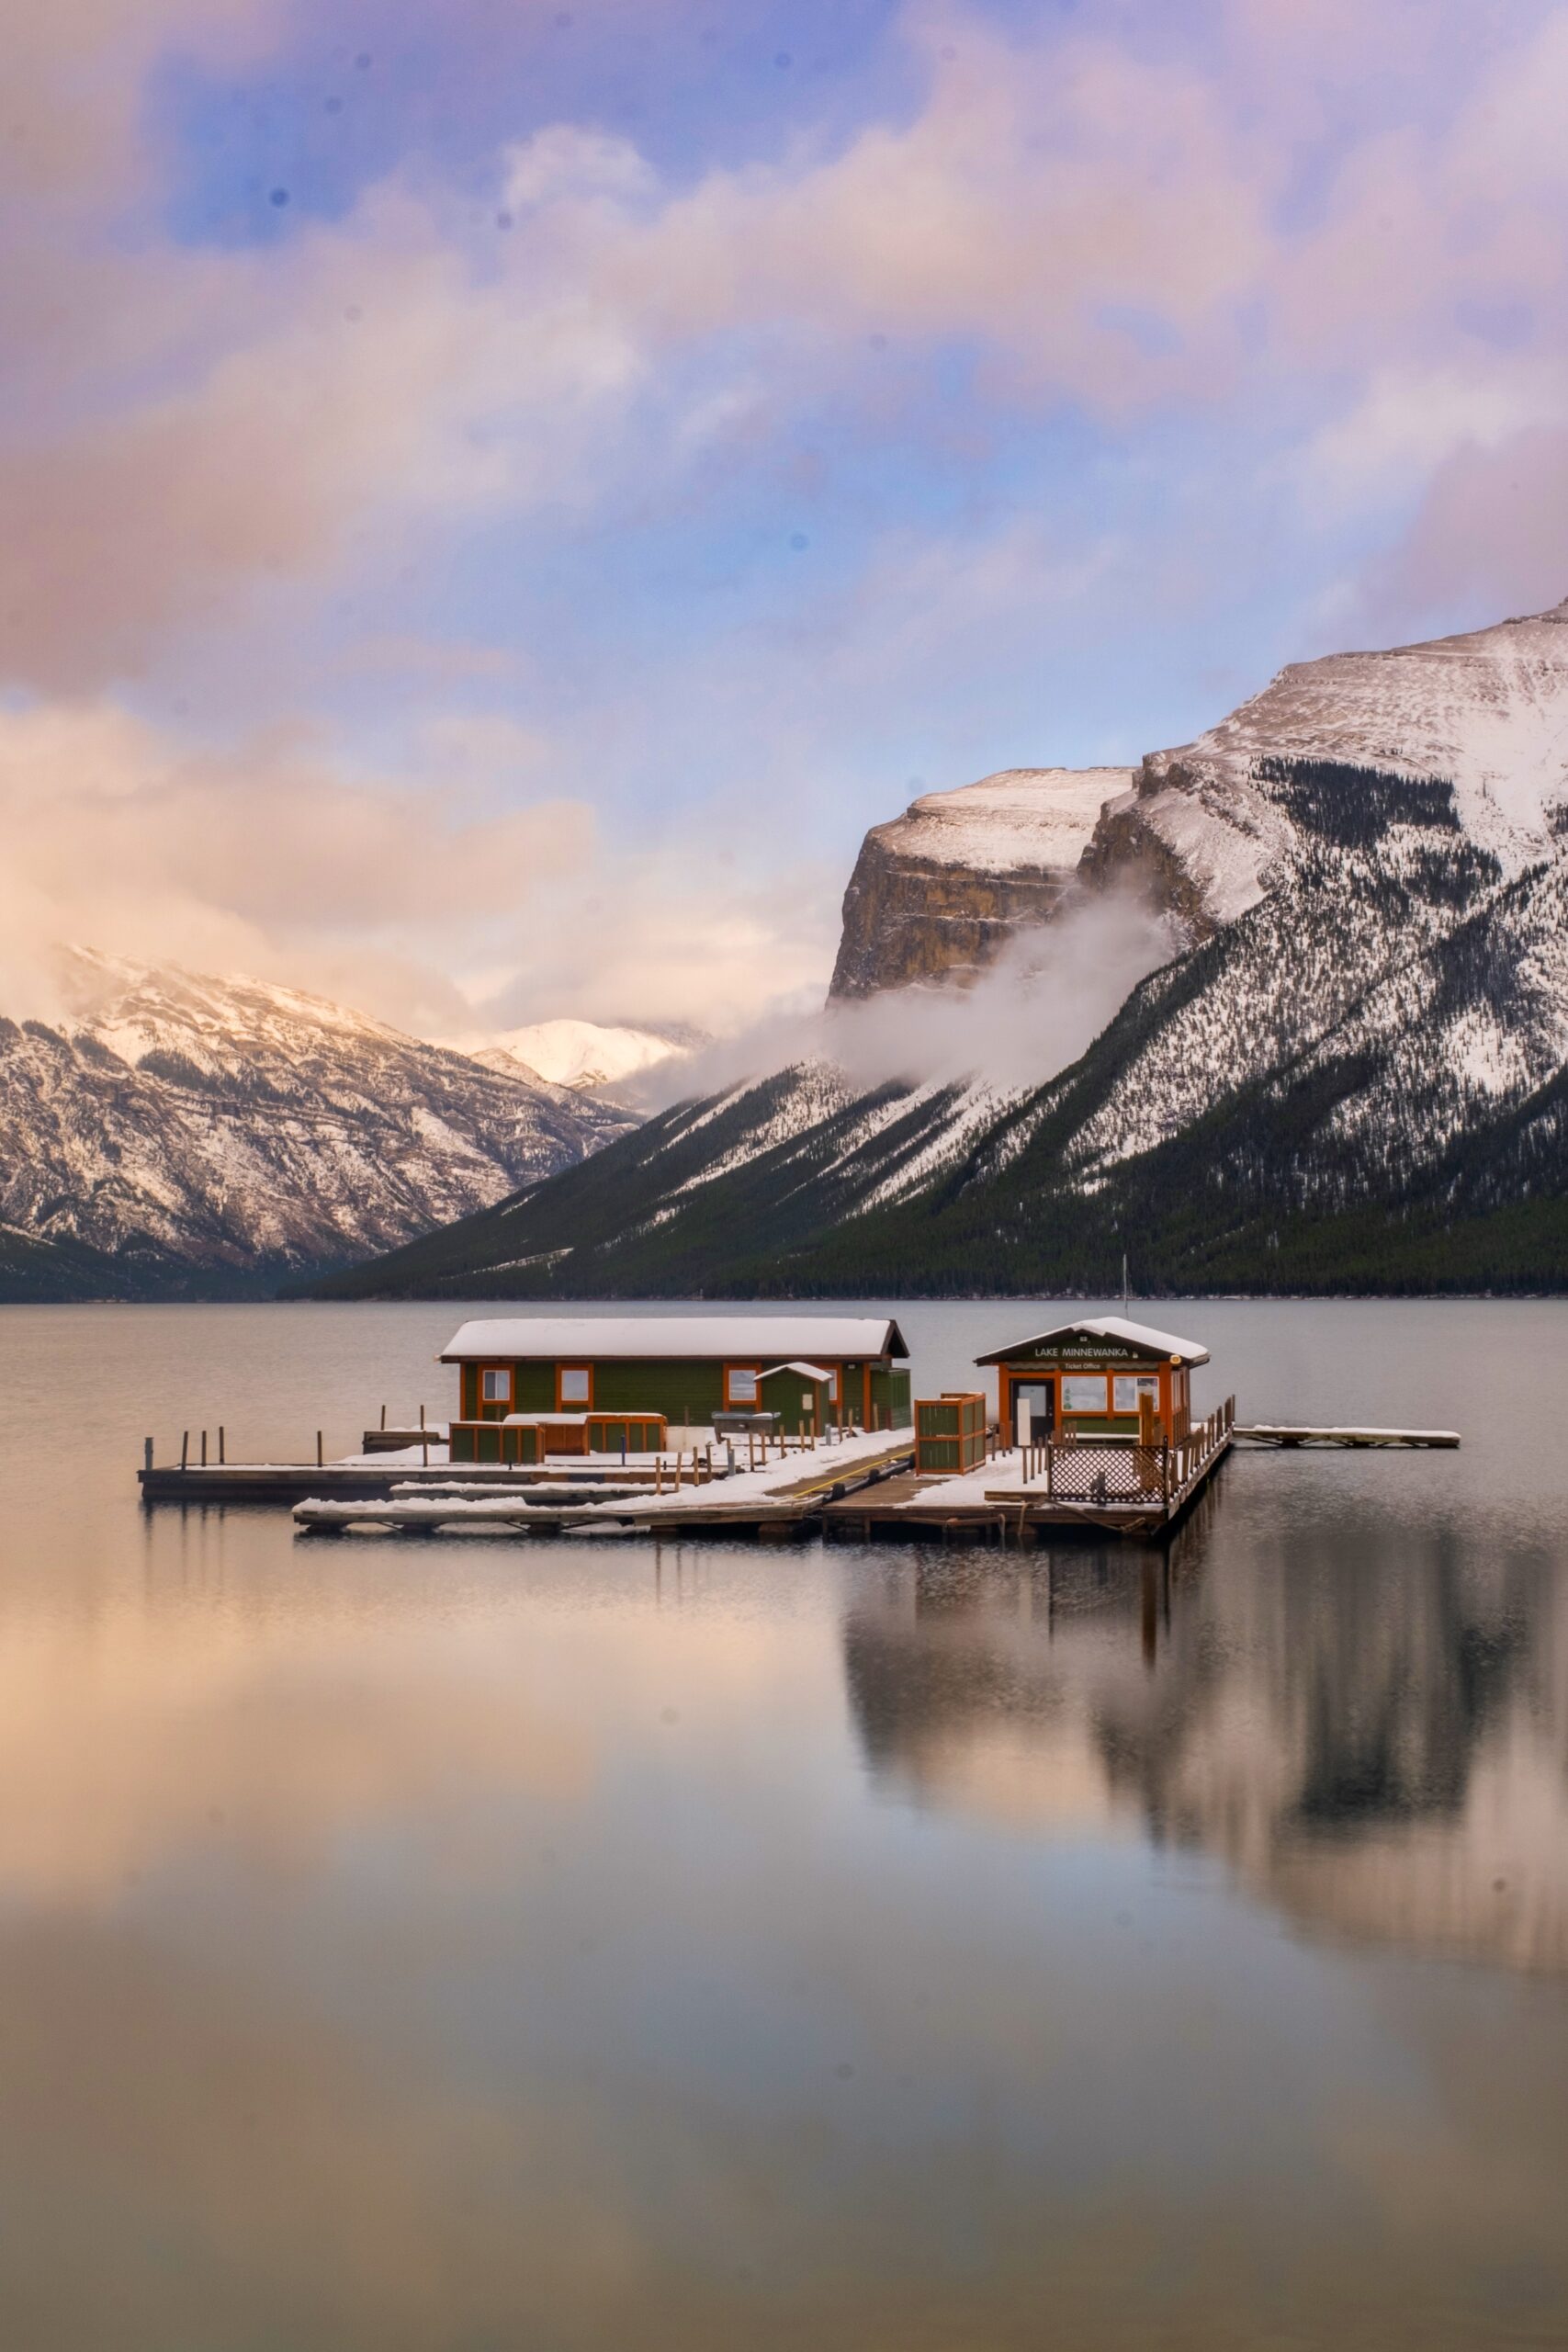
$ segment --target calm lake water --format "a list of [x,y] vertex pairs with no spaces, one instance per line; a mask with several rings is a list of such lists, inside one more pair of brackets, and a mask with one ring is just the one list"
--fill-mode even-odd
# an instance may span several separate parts
[[[1568,2335],[1568,1308],[1550,1304],[1223,1305],[1147,1310],[1213,1348],[1199,1409],[1235,1389],[1245,1416],[1459,1426],[1460,1454],[1236,1456],[1167,1556],[1082,1541],[1029,1554],[466,1540],[296,1544],[286,1512],[140,1510],[132,1480],[143,1437],[226,1422],[231,1459],[347,1449],[379,1408],[446,1410],[448,1376],[431,1359],[460,1315],[427,1306],[0,1309],[0,2343],[19,2352],[827,2352],[1562,2346]],[[976,1350],[1061,1319],[1040,1303],[899,1309],[920,1390],[964,1382]]]

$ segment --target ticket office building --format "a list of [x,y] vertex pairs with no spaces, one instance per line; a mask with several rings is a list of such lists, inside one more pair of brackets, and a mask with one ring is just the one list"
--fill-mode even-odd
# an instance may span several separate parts
[[1006,1441],[1040,1444],[1064,1435],[1138,1442],[1149,1412],[1156,1442],[1178,1442],[1188,1435],[1191,1425],[1190,1372],[1209,1359],[1208,1351],[1196,1342],[1119,1317],[1107,1316],[1057,1328],[988,1352],[976,1360],[998,1373],[998,1418]]

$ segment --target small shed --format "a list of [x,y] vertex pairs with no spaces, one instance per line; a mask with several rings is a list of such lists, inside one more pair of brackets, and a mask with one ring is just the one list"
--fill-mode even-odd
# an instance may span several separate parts
[[465,1323],[442,1352],[440,1361],[458,1366],[460,1400],[451,1426],[451,1459],[478,1459],[488,1425],[521,1415],[660,1416],[669,1423],[711,1427],[715,1414],[767,1409],[793,1434],[827,1425],[895,1429],[909,1426],[910,1409],[907,1348],[897,1323],[885,1317],[795,1316],[746,1313],[722,1316],[513,1317]]
[[1173,1443],[1187,1438],[1191,1423],[1190,1371],[1210,1360],[1207,1349],[1193,1341],[1113,1315],[1065,1324],[985,1353],[975,1360],[998,1371],[998,1419],[1009,1438],[1037,1444],[1066,1434],[1137,1440],[1152,1418],[1155,1437]]

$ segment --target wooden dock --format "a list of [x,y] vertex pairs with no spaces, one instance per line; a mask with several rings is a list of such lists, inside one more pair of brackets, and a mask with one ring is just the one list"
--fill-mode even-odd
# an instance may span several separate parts
[[280,1464],[196,1460],[155,1466],[149,1453],[139,1479],[144,1503],[291,1507],[299,1533],[340,1536],[355,1529],[426,1533],[460,1528],[475,1532],[694,1535],[704,1532],[783,1541],[810,1530],[867,1541],[895,1536],[1029,1544],[1048,1530],[1090,1530],[1134,1538],[1163,1536],[1187,1513],[1237,1442],[1277,1448],[1457,1448],[1459,1434],[1448,1430],[1237,1423],[1232,1398],[1177,1443],[1145,1446],[1112,1439],[996,1450],[978,1469],[958,1475],[917,1475],[911,1432],[800,1447],[799,1464],[782,1454],[762,1470],[694,1448],[687,1458],[561,1460],[538,1465],[423,1463],[408,1451],[360,1459]]
[[956,1477],[908,1476],[891,1482],[871,1497],[836,1500],[823,1509],[824,1524],[860,1534],[863,1540],[921,1533],[1027,1544],[1046,1530],[1087,1529],[1133,1537],[1162,1534],[1176,1525],[1213,1476],[1232,1444],[1235,1399],[1230,1399],[1176,1445],[1143,1447],[1113,1442],[1018,1448],[994,1456],[984,1472]]
[[1455,1450],[1461,1444],[1459,1432],[1444,1430],[1418,1430],[1368,1427],[1258,1424],[1236,1425],[1231,1433],[1235,1442],[1277,1448],[1317,1447],[1348,1449]]
[[751,1532],[764,1540],[784,1540],[807,1529],[830,1503],[877,1486],[912,1463],[912,1440],[902,1435],[874,1453],[836,1459],[834,1448],[820,1448],[816,1467],[792,1479],[781,1462],[779,1482],[767,1494],[728,1498],[726,1476],[673,1488],[668,1473],[634,1473],[630,1480],[610,1467],[592,1479],[579,1474],[543,1481],[537,1473],[511,1470],[484,1491],[470,1485],[471,1464],[460,1465],[462,1476],[395,1476],[384,1495],[312,1496],[296,1500],[292,1518],[300,1535],[339,1537],[355,1530],[418,1535],[454,1532],[552,1536],[638,1534],[686,1537],[698,1532]]
[[[146,1504],[270,1504],[286,1507],[306,1498],[388,1499],[397,1487],[425,1476],[419,1464],[389,1459],[384,1464],[330,1461],[323,1464],[177,1464],[145,1466],[137,1474],[141,1498]],[[465,1482],[504,1490],[551,1474],[513,1465],[464,1464],[460,1466]],[[434,1462],[427,1473],[432,1480],[449,1478],[448,1465]]]

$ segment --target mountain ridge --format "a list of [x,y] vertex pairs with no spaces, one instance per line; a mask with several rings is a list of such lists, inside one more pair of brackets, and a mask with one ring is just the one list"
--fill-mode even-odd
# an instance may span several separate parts
[[1190,897],[1180,953],[1140,983],[1073,1068],[1033,1088],[892,1084],[859,1093],[842,1072],[803,1066],[656,1119],[589,1165],[334,1284],[337,1295],[486,1278],[516,1295],[1101,1292],[1117,1284],[1124,1250],[1144,1290],[1560,1287],[1568,1282],[1568,607],[1432,644],[1291,666],[1204,737],[1142,762],[1130,790],[1101,806],[1068,899],[1138,882],[1168,909],[1174,873]]
[[560,1089],[501,1074],[328,1001],[271,982],[151,967],[76,948],[62,958],[61,1008],[53,1022],[0,1020],[0,1296],[77,1295],[270,1295],[281,1282],[390,1246],[556,1170],[635,1124],[628,1113]]

